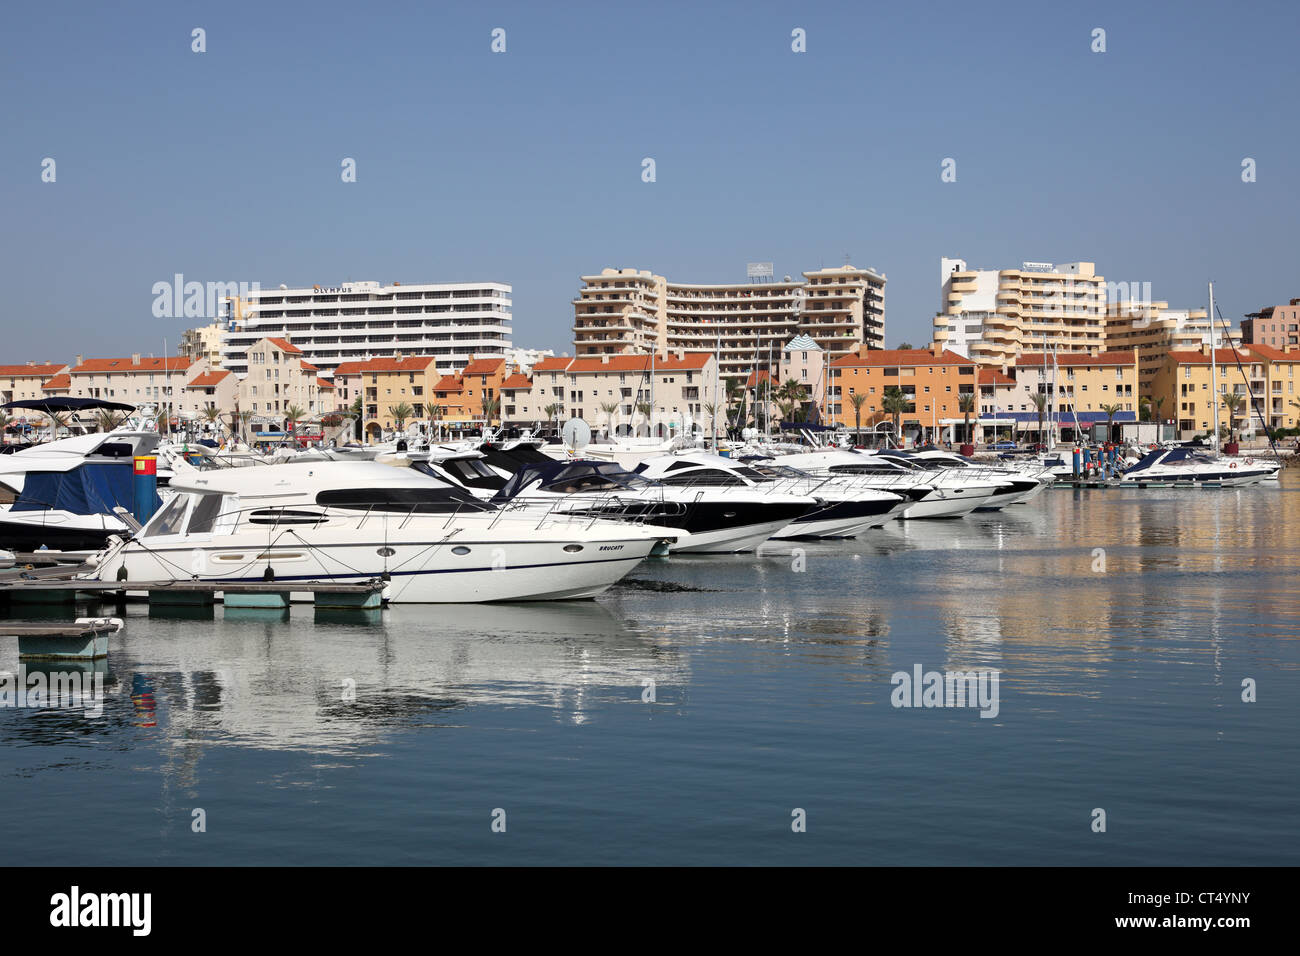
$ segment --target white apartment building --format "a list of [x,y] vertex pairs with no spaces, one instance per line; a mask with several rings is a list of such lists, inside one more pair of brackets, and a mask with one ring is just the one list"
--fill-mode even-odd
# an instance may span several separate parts
[[382,285],[373,281],[356,281],[333,287],[255,289],[245,298],[228,299],[222,348],[222,366],[243,377],[249,370],[248,351],[253,344],[266,337],[287,338],[302,352],[301,357],[328,376],[343,362],[359,362],[396,353],[434,357],[438,370],[449,373],[464,366],[472,357],[504,356],[512,346],[512,286],[497,282]]
[[755,368],[777,368],[786,343],[802,333],[815,341],[829,360],[852,352],[859,343],[882,349],[884,342],[884,274],[847,265],[803,273],[802,280],[717,284],[680,284],[640,269],[604,269],[600,274],[581,276],[583,286],[574,301],[574,344],[577,357],[656,351],[718,351],[722,376],[744,378]]
[[1103,277],[1095,274],[1094,262],[1062,264],[1024,262],[1019,269],[971,270],[963,259],[941,258],[941,305],[935,320],[934,342],[985,366],[1010,365],[1021,351],[1051,349],[1066,353],[1097,351],[1105,348],[1107,286]]

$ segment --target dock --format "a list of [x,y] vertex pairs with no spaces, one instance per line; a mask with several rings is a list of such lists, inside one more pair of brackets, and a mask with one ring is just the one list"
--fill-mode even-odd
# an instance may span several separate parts
[[377,577],[360,583],[312,580],[249,582],[226,582],[191,580],[116,581],[106,582],[73,578],[68,568],[46,568],[27,571],[23,577],[13,577],[11,571],[0,575],[0,604],[44,604],[73,603],[80,597],[96,598],[105,603],[125,604],[129,595],[144,595],[151,606],[190,607],[210,606],[218,601],[231,608],[288,609],[294,594],[309,594],[316,608],[332,610],[367,610],[381,607],[386,583]]
[[78,618],[73,624],[52,624],[0,623],[0,636],[16,636],[18,640],[19,661],[93,661],[108,657],[108,644],[110,635],[118,633],[123,627],[123,620],[116,618]]
[[1193,481],[1170,482],[1160,481],[1120,481],[1113,479],[1085,478],[1057,478],[1050,487],[1071,489],[1140,488],[1138,489],[1161,488],[1190,489],[1195,488],[1223,488],[1222,482],[1214,481],[1197,482]]

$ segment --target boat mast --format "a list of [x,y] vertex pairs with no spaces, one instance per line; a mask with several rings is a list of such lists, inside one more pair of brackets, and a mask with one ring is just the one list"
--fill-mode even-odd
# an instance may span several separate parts
[[1213,283],[1209,282],[1208,311],[1211,326],[1210,347],[1211,382],[1213,417],[1212,429],[1213,439],[1213,448],[1217,454],[1219,448],[1219,395],[1217,387],[1217,360],[1215,344],[1216,340],[1216,327],[1214,321],[1214,306]]
[[713,395],[713,403],[714,411],[711,417],[712,441],[712,450],[714,454],[718,454],[718,436],[716,426],[716,418],[719,406],[720,362],[720,345],[721,339],[719,334],[716,341],[715,352],[715,371]]

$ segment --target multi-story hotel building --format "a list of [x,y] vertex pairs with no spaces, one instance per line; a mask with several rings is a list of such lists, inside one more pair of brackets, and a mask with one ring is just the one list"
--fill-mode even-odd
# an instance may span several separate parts
[[722,376],[744,378],[756,367],[776,369],[786,343],[798,335],[810,336],[825,352],[828,360],[853,352],[859,344],[881,349],[884,343],[884,274],[847,265],[803,273],[802,280],[721,284],[680,284],[644,270],[609,268],[596,275],[583,276],[579,296],[574,299],[574,347],[578,357],[666,350],[718,351]]
[[1107,286],[1103,277],[1095,274],[1095,265],[1089,261],[1064,264],[1025,262],[1017,269],[972,271],[962,259],[941,258],[941,307],[935,319],[934,342],[989,367],[1012,364],[1020,351],[1054,349],[1063,352],[1095,352],[1105,347]]
[[[1170,350],[1194,351],[1211,342],[1211,326],[1205,310],[1171,310],[1165,301],[1120,301],[1108,303],[1105,322],[1105,349],[1109,351],[1137,350],[1139,357],[1139,371],[1142,394],[1146,393]],[[1215,341],[1221,347],[1241,342],[1241,332],[1230,328],[1225,331],[1220,324]]]
[[1291,299],[1288,306],[1268,306],[1255,313],[1249,313],[1241,323],[1241,340],[1247,344],[1260,344],[1279,349],[1289,346],[1293,348],[1300,348],[1300,299]]
[[472,357],[503,356],[512,346],[511,285],[495,282],[385,285],[372,281],[359,281],[328,288],[268,289],[254,290],[245,298],[228,299],[222,348],[222,366],[243,377],[248,371],[249,346],[268,336],[287,339],[301,350],[302,357],[329,377],[340,364],[395,354],[433,357],[439,371],[449,373],[463,366]]
[[206,359],[210,368],[215,369],[221,368],[222,337],[227,327],[218,321],[205,326],[184,330],[178,350],[179,355],[195,359]]

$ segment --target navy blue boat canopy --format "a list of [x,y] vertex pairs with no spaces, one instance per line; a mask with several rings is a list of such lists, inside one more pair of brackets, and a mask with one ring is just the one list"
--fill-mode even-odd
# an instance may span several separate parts
[[65,397],[61,398],[39,399],[14,401],[0,406],[5,409],[21,409],[38,411],[48,414],[55,414],[92,409],[103,409],[129,411],[134,411],[136,406],[84,397]]
[[[121,462],[89,462],[65,472],[33,472],[26,475],[21,493],[10,507],[12,511],[32,511],[59,510],[81,515],[112,514],[114,507],[120,506],[131,509],[133,501],[133,467],[128,459]],[[160,503],[155,493],[155,508]]]

